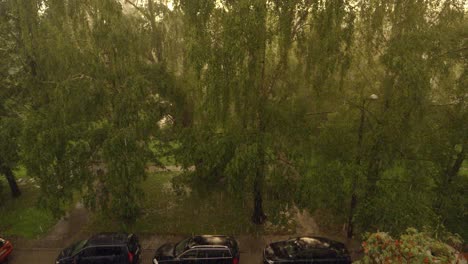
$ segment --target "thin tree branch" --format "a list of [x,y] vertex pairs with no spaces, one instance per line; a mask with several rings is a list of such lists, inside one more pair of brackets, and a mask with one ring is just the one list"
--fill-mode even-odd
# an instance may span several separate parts
[[322,115],[326,114],[337,113],[337,111],[328,111],[324,112],[320,112],[308,113],[304,114],[307,116],[316,115]]
[[380,119],[373,113],[364,107],[360,105],[354,103],[350,101],[345,99],[345,100],[348,104],[357,108],[366,112],[367,113],[377,121],[377,123],[381,124],[382,123]]
[[127,3],[131,5],[145,17],[149,20],[151,20],[151,16],[145,12],[143,8],[140,7],[133,2],[129,0],[125,0],[125,3]]
[[434,57],[434,58],[438,58],[449,54],[451,53],[455,53],[464,51],[468,50],[468,47],[464,47],[459,49],[453,50],[451,50],[446,52]]
[[295,178],[298,179],[300,178],[300,174],[293,163],[289,160],[287,158],[283,152],[279,152],[277,155],[277,161],[284,165],[290,169],[291,169],[294,174]]

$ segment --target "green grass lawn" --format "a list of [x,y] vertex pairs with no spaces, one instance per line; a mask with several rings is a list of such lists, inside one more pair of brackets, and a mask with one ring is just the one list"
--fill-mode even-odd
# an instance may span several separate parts
[[[246,234],[265,233],[264,228],[252,224],[250,218],[252,211],[250,199],[244,202],[235,197],[231,197],[225,193],[215,192],[203,197],[193,195],[185,196],[177,196],[173,190],[171,180],[180,172],[158,172],[150,174],[141,186],[145,194],[145,199],[142,205],[143,211],[134,225],[124,228],[119,221],[112,221],[106,216],[96,213],[86,228],[91,232],[124,230],[144,234],[176,234],[181,235],[206,233],[219,234]],[[6,181],[0,178],[4,190],[0,195],[2,202],[0,206],[0,234],[6,236],[15,236],[27,238],[36,238],[47,232],[56,221],[49,212],[37,206],[37,200],[39,196],[39,189],[29,182],[25,171],[20,168],[17,172],[17,178],[23,178],[20,187],[22,194],[18,199],[11,198]],[[269,202],[265,201],[265,209],[268,215]]]
[[[176,234],[180,235],[199,234],[244,234],[265,233],[263,227],[259,227],[252,224],[250,220],[251,212],[250,203],[245,204],[233,197],[230,197],[226,194],[214,193],[202,198],[193,196],[185,197],[179,197],[171,190],[171,180],[178,172],[159,172],[150,175],[142,185],[146,197],[143,206],[143,213],[132,227],[126,228],[129,232],[153,234],[170,235]],[[109,224],[109,219],[101,215],[97,215],[89,228],[91,232],[115,230],[121,229],[118,223]]]
[[468,161],[466,160],[465,160],[460,170],[460,175],[463,175],[468,177]]
[[15,236],[27,238],[35,238],[46,232],[55,222],[55,221],[51,214],[44,209],[37,207],[37,199],[39,195],[39,189],[30,183],[24,185],[20,185],[20,189],[22,194],[19,198],[13,199],[10,194],[6,181],[2,177],[1,182],[3,189],[0,195],[1,202],[0,203],[0,234],[4,236]]
[[162,143],[157,140],[155,140],[150,143],[150,149],[153,153],[158,159],[161,164],[165,166],[175,165],[176,163],[175,158],[172,154],[172,153],[175,149],[179,147],[179,144],[176,142]]
[[215,234],[220,233],[226,234],[251,233],[255,228],[250,224],[248,208],[244,208],[231,197],[222,194],[214,193],[202,198],[192,195],[189,197],[177,197],[173,192],[171,188],[170,179],[175,175],[170,173],[160,173],[149,177],[144,187],[146,195],[145,214],[137,221],[136,226],[144,233],[149,233],[153,232],[160,233],[164,232],[184,234],[211,233]]
[[14,171],[14,172],[16,179],[27,178],[28,178],[27,173],[27,171],[25,167],[23,166],[18,166]]

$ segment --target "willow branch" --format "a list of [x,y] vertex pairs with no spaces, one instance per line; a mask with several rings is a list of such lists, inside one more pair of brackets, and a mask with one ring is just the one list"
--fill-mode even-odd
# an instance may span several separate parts
[[144,9],[136,5],[136,4],[129,0],[125,0],[125,3],[127,3],[131,5],[145,17],[149,20],[151,20],[151,19],[150,15],[147,14],[144,10]]

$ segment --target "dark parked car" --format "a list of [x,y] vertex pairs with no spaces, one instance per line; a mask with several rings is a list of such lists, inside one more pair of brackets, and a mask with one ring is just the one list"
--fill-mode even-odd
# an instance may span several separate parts
[[157,250],[153,259],[153,264],[165,263],[196,264],[239,264],[239,254],[238,243],[234,238],[227,236],[220,236],[204,235],[202,236],[194,236],[183,240],[176,244],[168,243],[163,245]]
[[287,240],[271,243],[264,249],[263,260],[264,264],[285,263],[327,263],[346,264],[351,263],[351,258],[344,244],[339,242],[320,237],[299,237]]
[[2,263],[8,259],[8,257],[11,253],[13,249],[13,248],[12,244],[8,241],[4,239],[0,238],[0,263]]
[[87,240],[80,241],[63,250],[58,257],[55,264],[135,264],[140,263],[140,259],[141,251],[139,242],[137,236],[133,234],[119,233],[100,233]]

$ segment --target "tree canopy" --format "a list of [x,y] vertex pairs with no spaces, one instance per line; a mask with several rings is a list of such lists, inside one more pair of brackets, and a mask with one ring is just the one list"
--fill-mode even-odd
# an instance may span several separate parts
[[[386,230],[399,234],[409,227],[443,227],[467,237],[468,178],[465,169],[468,138],[466,0],[418,0],[150,0],[0,0],[0,51],[0,168],[12,169],[23,163],[41,186],[43,205],[60,216],[78,193],[90,208],[102,210],[130,224],[138,217],[143,194],[139,186],[146,176],[148,163],[158,163],[163,152],[151,149],[155,145],[162,149],[177,141],[172,151],[178,164],[186,169],[180,181],[199,194],[218,191],[237,196],[251,205],[253,222],[257,224],[275,220],[281,210],[295,208],[326,212],[338,224],[345,224],[349,236],[369,230]],[[278,209],[268,215],[264,209],[264,200],[274,201]],[[161,127],[158,122],[163,119],[173,120],[168,127]]]

